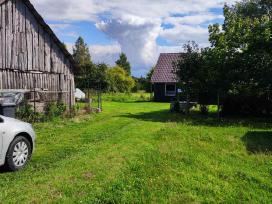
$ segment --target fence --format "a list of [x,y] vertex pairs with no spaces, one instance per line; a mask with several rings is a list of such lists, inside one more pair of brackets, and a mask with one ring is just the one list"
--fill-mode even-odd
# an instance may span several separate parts
[[[44,113],[48,104],[54,103],[57,104],[63,104],[63,107],[67,107],[66,109],[70,111],[71,114],[73,103],[71,93],[70,91],[51,91],[39,89],[35,88],[37,89],[23,90],[18,90],[12,89],[0,90],[0,102],[3,106],[6,103],[10,104],[14,104],[18,112],[19,111],[25,111],[32,112],[28,114],[35,116],[39,113]],[[64,103],[66,101],[65,98],[71,99],[69,104],[68,105]],[[28,110],[25,109],[28,108]]]
[[[16,90],[12,89],[0,90],[0,104],[3,96],[7,97],[18,95],[22,95],[16,98],[22,98],[18,101],[14,102],[16,104],[16,108],[18,112],[24,112],[24,111],[28,112],[35,117],[41,113],[45,113],[48,111],[48,107],[53,104],[57,105],[61,105],[61,107],[66,107],[66,114],[73,116],[77,111],[81,113],[100,112],[102,109],[102,96],[101,98],[102,93],[100,90],[92,89],[86,91],[87,93],[85,98],[77,100],[75,104],[71,99],[68,105],[64,103],[66,97],[72,99],[70,91],[52,91],[44,90],[36,88],[37,89],[21,90]],[[33,119],[35,122],[35,118]]]

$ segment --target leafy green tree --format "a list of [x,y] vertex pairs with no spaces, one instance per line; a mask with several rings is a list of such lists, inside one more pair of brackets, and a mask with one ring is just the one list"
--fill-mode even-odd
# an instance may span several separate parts
[[107,65],[103,63],[96,65],[95,72],[93,79],[94,84],[98,87],[103,90],[107,90],[108,88],[109,82],[108,84],[107,74],[107,70],[109,69]]
[[[272,112],[271,108],[266,108],[272,106],[272,101],[271,97],[272,93],[272,20],[271,21],[272,2],[267,0],[244,0],[232,6],[225,5],[224,10],[225,21],[223,25],[216,24],[209,26],[211,48],[206,48],[200,51],[198,47],[194,42],[190,42],[184,46],[186,55],[181,55],[180,59],[174,66],[177,75],[180,81],[180,85],[188,99],[195,93],[199,96],[205,93],[214,97],[217,95],[217,102],[219,106],[221,98],[223,98],[222,102],[224,110],[228,106],[227,101],[231,102],[230,107],[237,107],[241,110],[261,112]],[[234,105],[235,99],[238,103]],[[248,98],[253,99],[259,100],[248,100]]]
[[126,71],[122,68],[118,66],[117,66],[107,70],[107,76],[109,85],[108,90],[112,92],[130,92],[135,85],[135,82],[132,77],[128,75]]
[[154,65],[152,68],[151,66],[151,68],[146,75],[145,92],[146,91],[151,93],[153,88],[152,87],[151,79],[155,69]]
[[154,65],[152,68],[151,66],[151,68],[148,72],[146,76],[146,79],[150,81],[151,81],[151,79],[155,69]]
[[154,70],[155,67],[152,67],[148,72],[145,77],[142,76],[138,78],[137,77],[133,77],[136,83],[136,85],[133,89],[134,92],[141,91],[143,90],[147,92],[152,92],[152,89],[151,78],[153,74]]
[[83,70],[86,68],[86,64],[87,66],[90,65],[92,63],[90,54],[89,49],[87,45],[82,37],[79,37],[75,43],[75,45],[73,49],[73,57],[78,66],[78,70],[76,72],[77,75],[81,75],[85,74],[86,70]]
[[116,65],[124,69],[128,74],[129,75],[131,75],[131,66],[129,62],[125,53],[121,53],[118,60],[116,61]]
[[[209,26],[210,38],[212,49],[204,54],[211,54],[214,66],[212,66],[215,71],[213,77],[216,82],[216,87],[222,91],[224,95],[238,97],[245,96],[264,97],[269,100],[271,93],[272,84],[271,80],[272,74],[272,39],[271,6],[272,2],[264,0],[246,0],[237,3],[233,6],[224,6],[224,12],[225,20],[222,28],[217,24]],[[243,100],[248,102],[243,106],[249,106],[250,100]]]
[[78,75],[76,78],[77,86],[78,88],[87,89],[91,89],[89,88],[96,89],[107,90],[108,86],[108,82],[107,75],[108,66],[105,64],[95,64],[91,63],[86,65],[82,68],[84,69],[86,74],[83,74],[85,75],[79,77]]
[[[184,45],[184,48],[185,54],[180,54],[179,60],[173,64],[174,66],[174,70],[178,78],[180,83],[179,84],[180,88],[182,89],[187,102],[188,103],[199,92],[200,88],[200,78],[199,71],[201,67],[201,57],[199,48],[197,44],[193,41]],[[189,111],[189,109],[187,109],[187,114]],[[189,107],[188,104],[187,107]]]
[[269,15],[272,11],[270,6],[270,11],[262,8],[269,8],[269,6],[264,7],[263,0],[247,0],[237,4],[232,7],[225,6],[224,10],[225,20],[222,31],[219,29],[219,25],[214,25],[210,27],[210,40],[214,48],[221,56],[225,60],[224,64],[228,67],[228,74],[232,84],[252,84],[265,85],[270,85],[270,80],[263,80],[261,84],[259,79],[267,79],[267,76],[271,77],[271,60],[272,34],[271,19]]
[[237,4],[231,9],[236,13],[237,13],[242,16],[247,17],[253,18],[257,18],[261,19],[264,15],[268,15],[270,18],[271,20],[272,15],[271,10],[272,12],[272,1],[270,0],[244,0],[240,2],[235,3]]

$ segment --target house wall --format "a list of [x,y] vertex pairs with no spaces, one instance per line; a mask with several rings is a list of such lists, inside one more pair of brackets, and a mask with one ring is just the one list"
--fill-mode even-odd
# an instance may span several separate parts
[[174,100],[176,98],[173,96],[165,96],[165,83],[156,83],[153,85],[154,93],[154,101],[157,102],[169,102]]
[[56,92],[60,91],[64,92],[62,99],[65,104],[74,103],[74,81],[73,66],[68,58],[57,43],[55,39],[38,20],[30,8],[21,0],[10,0],[0,4],[0,89],[30,89],[37,88],[46,89],[52,92]]

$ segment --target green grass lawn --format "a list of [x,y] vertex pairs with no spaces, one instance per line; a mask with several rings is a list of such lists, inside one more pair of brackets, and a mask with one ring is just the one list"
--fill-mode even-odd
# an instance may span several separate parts
[[146,102],[131,102],[127,103],[115,102],[104,102],[104,113],[78,118],[68,121],[58,121],[35,125],[37,133],[37,149],[29,166],[19,173],[0,173],[0,203],[112,203],[216,203],[220,202],[229,203],[272,203],[272,124],[261,121],[230,119],[218,122],[217,118],[194,115],[187,117],[176,114],[169,113],[169,104],[165,104]]

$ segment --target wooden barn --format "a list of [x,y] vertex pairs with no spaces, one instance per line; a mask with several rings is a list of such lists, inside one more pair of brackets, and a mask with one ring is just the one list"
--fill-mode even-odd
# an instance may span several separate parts
[[151,82],[153,86],[154,96],[154,100],[158,102],[167,102],[171,101],[175,99],[177,95],[177,86],[178,80],[176,75],[174,74],[173,63],[179,60],[181,53],[162,53],[160,55],[152,76],[151,81]]
[[70,106],[74,104],[74,76],[73,72],[75,65],[72,57],[63,44],[45,22],[32,5],[29,0],[0,0],[0,90],[33,90],[42,94],[38,100],[49,100],[54,101],[59,100]]

